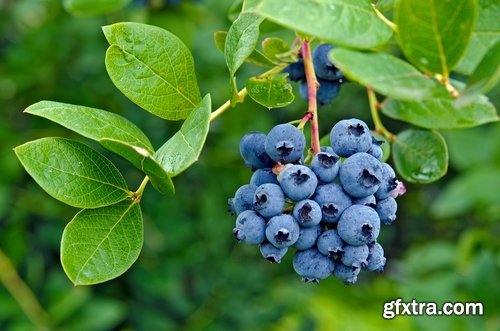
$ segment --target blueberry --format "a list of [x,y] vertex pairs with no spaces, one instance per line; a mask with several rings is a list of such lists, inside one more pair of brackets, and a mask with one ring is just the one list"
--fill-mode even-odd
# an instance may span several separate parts
[[333,45],[325,44],[319,44],[314,50],[312,56],[315,72],[318,78],[321,78],[327,80],[338,80],[343,78],[343,74],[331,61],[328,57],[328,53],[335,47]]
[[383,151],[381,147],[381,143],[382,145],[383,141],[376,140],[374,136],[372,136],[372,144],[370,148],[367,152],[369,154],[376,158],[376,159],[381,160],[383,156]]
[[266,229],[266,223],[265,219],[260,216],[255,212],[250,210],[246,210],[239,214],[236,221],[236,226],[233,230],[233,234],[238,241],[242,241],[249,244],[259,244],[263,242],[266,237],[265,233]]
[[253,201],[255,193],[257,186],[249,184],[245,184],[239,188],[236,192],[234,197],[232,200],[232,208],[236,214],[240,214],[242,212],[246,210],[251,210],[253,206]]
[[348,157],[358,152],[367,152],[370,148],[372,144],[372,138],[367,125],[363,121],[356,119],[348,119],[346,120],[342,120],[336,123],[331,130],[330,137],[331,144],[335,153],[342,157]]
[[271,168],[261,168],[263,169],[258,169],[253,173],[251,178],[250,180],[250,184],[257,186],[259,186],[266,183],[279,184],[277,180],[277,176],[273,173]]
[[316,248],[310,248],[312,249],[302,250],[296,251],[293,260],[293,267],[296,273],[302,277],[303,281],[308,282],[317,283],[321,280],[326,278],[334,271],[335,265],[334,261],[320,253]]
[[339,158],[336,154],[332,154],[325,152],[320,152],[315,155],[312,160],[310,166],[312,170],[316,175],[319,180],[324,183],[328,183],[333,181],[337,177],[340,165]]
[[321,146],[320,148],[320,152],[323,152],[331,154],[336,155],[331,146]]
[[374,195],[370,195],[362,198],[352,199],[353,205],[364,205],[373,208],[375,208],[376,204],[376,199]]
[[301,227],[299,233],[299,237],[298,239],[293,246],[294,247],[298,250],[305,250],[315,246],[316,243],[318,238],[321,233],[322,230],[320,225],[319,224],[311,227]]
[[341,257],[341,260],[344,265],[354,267],[361,268],[366,267],[367,263],[367,258],[369,254],[369,249],[367,245],[355,246],[349,245],[344,246],[344,251]]
[[280,186],[275,184],[265,183],[256,188],[255,193],[253,197],[253,209],[265,218],[269,218],[280,214],[285,206],[285,196]]
[[[321,79],[318,79],[319,87],[317,91],[316,98],[319,105],[321,106],[330,104],[340,91],[341,87],[341,82],[337,81],[333,81]],[[299,90],[301,96],[306,102],[308,99],[308,91],[307,82],[303,81],[300,85]]]
[[239,147],[240,149],[240,153],[244,161],[246,166],[253,169],[266,168],[271,168],[274,164],[274,163],[267,154],[265,150],[265,145],[266,135],[261,132],[253,131],[248,133],[241,139]]
[[274,161],[284,163],[291,163],[299,161],[304,152],[306,141],[303,132],[291,124],[287,123],[283,124],[280,124],[272,128],[265,139],[265,149],[267,153]]
[[352,204],[351,198],[345,193],[341,186],[335,183],[330,183],[326,184],[320,185],[317,188],[315,193],[312,198],[314,200],[320,205],[322,212],[322,220],[327,223],[335,223],[338,221],[340,216],[344,211],[347,208]]
[[335,267],[333,273],[334,276],[342,281],[347,285],[351,285],[357,282],[357,277],[361,269],[356,267],[348,266],[347,266],[340,262],[336,262],[338,263],[335,263]]
[[336,229],[332,229],[324,232],[320,235],[317,242],[317,246],[319,251],[326,256],[337,258],[342,254],[345,243],[341,238],[338,233]]
[[393,169],[390,165],[386,163],[382,163],[382,172],[381,183],[379,189],[375,193],[375,197],[379,200],[384,199],[392,195],[392,194],[397,188],[398,184],[395,173]]
[[299,225],[295,219],[291,216],[287,214],[283,214],[281,215],[272,217],[269,221],[266,228],[265,233],[267,240],[277,248],[281,248],[288,247],[292,245],[298,240],[300,229]]
[[304,64],[303,59],[301,58],[296,62],[291,64],[283,70],[283,72],[288,73],[288,78],[289,80],[298,82],[299,81],[305,81],[306,79]]
[[340,167],[339,174],[340,183],[346,192],[352,196],[358,198],[366,197],[375,193],[381,185],[382,177],[383,179],[382,165],[379,160],[376,159],[372,156],[366,153],[356,153],[344,160],[344,161]]
[[303,100],[308,101],[308,85],[306,80],[300,82],[299,89],[300,96],[301,96]]
[[368,244],[376,240],[380,231],[380,219],[376,211],[369,207],[361,205],[353,205],[345,210],[339,220],[337,228],[339,236],[346,242],[351,245],[356,246]]
[[302,227],[311,227],[319,224],[322,218],[322,213],[321,208],[316,201],[307,199],[299,202],[295,205],[292,213],[293,217],[297,220]]
[[234,205],[234,198],[229,198],[228,201],[228,213],[229,211],[231,215],[235,215],[236,213],[236,211]]
[[280,263],[282,259],[287,252],[288,251],[288,247],[281,248],[277,248],[269,242],[267,241],[262,242],[259,247],[262,255],[265,258],[269,261],[273,263]]
[[386,261],[386,259],[384,256],[384,251],[382,247],[379,243],[375,242],[376,243],[373,243],[368,246],[369,250],[369,254],[367,260],[367,264],[365,268],[366,269],[370,271],[374,271],[383,272]]
[[303,165],[292,165],[281,172],[278,176],[278,180],[284,193],[285,193],[287,197],[294,201],[299,201],[311,197],[316,189],[318,182],[317,177],[311,169]]
[[393,223],[396,219],[397,205],[397,203],[394,198],[390,197],[387,198],[382,200],[377,201],[376,209],[375,209],[379,216],[381,221],[385,224],[389,224]]

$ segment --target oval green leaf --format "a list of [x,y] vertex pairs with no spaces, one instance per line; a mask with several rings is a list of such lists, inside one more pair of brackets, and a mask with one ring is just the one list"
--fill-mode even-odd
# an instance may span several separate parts
[[95,209],[85,209],[79,212],[65,228],[61,242],[61,261],[65,272],[74,285],[89,285],[104,282],[119,276],[129,269],[139,256],[143,243],[143,225],[142,214],[138,202],[134,200],[127,200],[113,205]]
[[109,75],[116,87],[132,101],[144,109],[162,118],[169,120],[178,120],[186,118],[201,100],[194,69],[194,61],[188,48],[176,36],[161,28],[149,25],[129,22],[104,26],[103,31],[110,45],[106,53],[105,63]]
[[[272,61],[267,58],[263,53],[256,49],[250,54],[246,60],[246,62],[252,63],[261,66],[266,67],[270,67],[276,65]],[[216,46],[220,51],[224,52],[225,46],[225,41],[227,36],[227,32],[223,31],[218,31],[214,33],[214,41]]]
[[426,77],[410,64],[396,57],[386,53],[366,53],[339,48],[335,48],[329,55],[336,66],[340,68],[349,79],[371,88],[384,95],[398,99],[416,100],[420,100],[429,96],[432,94],[436,83],[431,79]]
[[290,47],[283,39],[275,37],[266,37],[262,42],[262,49],[264,54],[270,59],[277,62],[281,62],[281,57],[286,53],[290,51]]
[[476,14],[476,4],[474,0],[436,1],[408,0],[401,0],[396,2],[394,18],[398,28],[399,43],[406,57],[422,71],[442,74],[447,76],[463,55],[470,40]]
[[30,174],[40,187],[56,199],[74,207],[87,208],[96,208],[113,204],[123,200],[133,194],[128,190],[125,180],[113,163],[102,155],[86,145],[79,142],[62,138],[49,138],[44,138],[29,142],[14,148],[15,153],[26,170]]
[[432,131],[413,129],[409,129],[398,134],[393,144],[392,152],[395,165],[398,172],[404,179],[410,182],[423,184],[434,182],[446,174],[448,166],[448,156],[447,147],[444,139],[437,131]]
[[202,149],[208,134],[211,110],[211,100],[210,95],[206,95],[198,106],[184,122],[180,130],[165,143],[155,154],[155,158],[163,167],[170,176],[173,177],[179,174],[197,161]]
[[255,9],[256,13],[269,20],[294,30],[343,46],[362,49],[369,49],[386,43],[392,37],[392,30],[375,13],[369,0],[296,0],[292,1],[274,0],[263,0]]
[[500,79],[500,41],[487,52],[477,67],[474,72],[469,78],[467,82],[467,86],[464,94],[468,95],[478,93],[486,93],[492,89],[496,85]]
[[64,0],[63,3],[64,8],[71,14],[76,16],[81,15],[100,15],[110,13],[118,10],[124,7],[129,4],[132,0]]
[[284,107],[290,104],[294,99],[293,88],[285,76],[276,76],[271,78],[269,77],[265,78],[253,77],[248,79],[246,83],[246,88],[249,96],[258,103],[270,109]]
[[382,110],[384,114],[392,118],[400,120],[425,128],[434,129],[457,129],[473,127],[490,122],[498,121],[498,117],[495,107],[488,100],[485,96],[479,95],[472,100],[464,104],[459,103],[460,99],[456,100],[447,98],[438,98],[426,99],[419,102],[410,101],[392,100],[387,101]]

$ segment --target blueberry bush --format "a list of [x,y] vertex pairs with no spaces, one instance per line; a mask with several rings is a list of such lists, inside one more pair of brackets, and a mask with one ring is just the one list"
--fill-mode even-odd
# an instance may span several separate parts
[[[12,128],[1,129],[10,151],[5,153],[5,178],[0,195],[7,197],[0,207],[1,224],[0,270],[15,270],[26,248],[16,248],[21,238],[44,236],[52,265],[59,265],[73,285],[119,284],[104,296],[88,302],[88,290],[68,291],[67,299],[56,287],[66,283],[59,270],[44,279],[35,276],[45,264],[32,258],[20,272],[39,293],[48,279],[52,297],[35,298],[13,273],[0,273],[0,278],[31,322],[43,329],[111,329],[119,325],[141,329],[225,329],[234,324],[244,329],[274,328],[313,329],[331,325],[326,309],[342,304],[319,290],[293,290],[279,279],[301,279],[315,283],[332,275],[347,284],[358,282],[359,292],[322,280],[320,287],[337,289],[340,296],[358,300],[372,286],[374,311],[381,308],[381,294],[441,301],[464,298],[481,300],[496,313],[465,326],[494,329],[500,315],[494,303],[500,292],[497,284],[499,245],[491,236],[498,232],[499,143],[498,114],[499,45],[498,4],[491,0],[429,1],[260,0],[212,1],[67,0],[63,1],[0,3],[13,15],[3,15],[0,54],[6,58],[0,83],[11,113]],[[168,326],[146,305],[136,311],[109,299],[122,291],[168,306]],[[461,321],[451,319],[434,324],[430,318],[417,321],[399,320],[397,329],[455,328]],[[244,298],[260,293],[250,310],[236,298],[240,279],[245,280]],[[32,179],[17,184],[20,198],[15,201],[7,187],[25,176],[19,169],[19,162]],[[270,296],[288,298],[298,303],[290,307],[287,299],[278,299],[269,313],[261,307],[271,286]],[[97,326],[86,317],[101,309],[111,313]],[[384,327],[366,315],[354,328]],[[347,318],[358,310],[347,304],[336,318]],[[40,220],[31,232],[20,224],[26,219]],[[82,326],[69,318],[82,306]],[[257,255],[281,265],[272,268],[252,257]],[[383,275],[358,277],[359,271],[385,271]],[[278,319],[280,308],[287,306],[289,319]],[[49,49],[55,37],[61,39],[61,49]],[[8,322],[17,309],[10,308],[3,313]],[[258,251],[241,244],[231,248],[235,241],[258,246]],[[50,229],[50,219],[65,221]],[[46,194],[70,207],[45,199]],[[54,58],[68,65],[62,71]],[[300,302],[312,306],[302,312]],[[429,219],[444,220],[431,226]],[[494,287],[489,293],[481,284]],[[16,307],[7,299],[5,307]]]

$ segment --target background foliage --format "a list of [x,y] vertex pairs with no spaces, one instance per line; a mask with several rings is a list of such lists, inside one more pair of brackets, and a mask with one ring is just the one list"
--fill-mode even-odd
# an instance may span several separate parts
[[[230,1],[207,0],[172,6],[154,0],[149,8],[132,2],[126,8],[104,16],[71,16],[57,0],[0,1],[0,159],[0,247],[44,308],[52,330],[323,330],[498,330],[500,326],[500,205],[500,125],[491,123],[474,129],[443,132],[451,154],[447,177],[431,185],[409,185],[407,194],[399,199],[398,222],[384,230],[380,239],[386,249],[388,265],[384,274],[364,274],[355,286],[348,287],[333,279],[322,282],[320,286],[305,286],[291,270],[289,256],[277,267],[263,260],[255,248],[236,244],[230,233],[235,221],[227,212],[226,199],[252,175],[243,165],[238,153],[239,138],[249,130],[268,131],[274,124],[298,118],[307,105],[299,98],[283,110],[269,111],[249,99],[211,124],[209,136],[199,162],[175,179],[177,195],[165,198],[148,186],[142,205],[146,240],[138,260],[126,274],[110,282],[92,287],[73,287],[60,266],[59,244],[64,227],[76,210],[52,199],[24,172],[12,151],[13,147],[42,136],[80,137],[56,125],[47,125],[46,120],[21,114],[27,106],[44,99],[102,108],[125,116],[147,132],[156,148],[180,128],[181,123],[163,121],[139,109],[115,88],[104,69],[104,56],[108,45],[100,27],[120,21],[144,22],[162,27],[178,36],[192,50],[202,96],[211,91],[213,105],[220,105],[229,98],[227,66],[222,55],[213,42],[213,32],[228,29],[234,17]],[[398,298],[426,301],[482,301],[485,306],[485,317],[396,317],[392,322],[381,319],[383,302]],[[333,123],[343,118],[358,117],[371,124],[365,90],[355,84],[347,84],[332,105],[320,109],[322,132],[327,132]],[[33,321],[26,316],[18,303],[4,286],[0,286],[0,330],[33,330]],[[118,165],[132,188],[137,187],[142,179],[140,172],[111,154],[106,154]],[[292,41],[293,35],[264,21],[260,31]],[[248,64],[238,70],[239,75],[247,77],[261,73],[257,67]],[[403,123],[384,117],[384,123],[395,133],[407,127]],[[498,86],[488,94],[493,104],[499,105],[500,90]],[[2,284],[8,284],[11,279],[2,272]]]

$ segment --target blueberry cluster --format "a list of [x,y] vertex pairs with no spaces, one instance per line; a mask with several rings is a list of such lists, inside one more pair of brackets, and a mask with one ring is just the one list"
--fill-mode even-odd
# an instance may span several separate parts
[[[317,101],[319,105],[325,105],[330,104],[340,91],[341,85],[345,80],[343,73],[332,63],[328,57],[328,53],[335,47],[329,44],[320,44],[313,50],[312,57],[315,72],[319,85],[317,92]],[[303,59],[300,58],[297,62],[291,64],[283,70],[288,74],[288,78],[292,81],[300,82],[300,94],[303,99],[307,101],[308,99],[308,89]]]
[[293,261],[293,269],[307,282],[317,282],[332,274],[347,284],[355,283],[360,270],[382,271],[386,261],[383,249],[377,241],[381,223],[390,224],[395,221],[397,206],[395,199],[403,190],[390,165],[381,162],[382,150],[378,141],[374,139],[365,123],[356,119],[338,121],[330,131],[331,146],[323,146],[306,166],[303,157],[307,142],[302,131],[290,124],[280,124],[271,129],[269,133],[251,132],[245,135],[240,142],[240,153],[246,165],[254,171],[249,183],[240,187],[229,201],[230,211],[238,216],[233,233],[238,241],[259,246],[261,254],[269,261],[279,263],[291,246],[296,249]]

